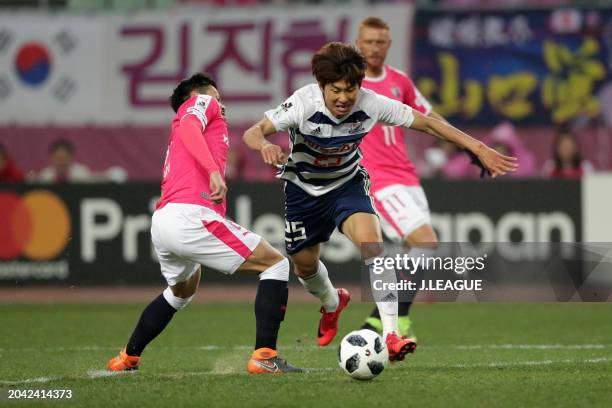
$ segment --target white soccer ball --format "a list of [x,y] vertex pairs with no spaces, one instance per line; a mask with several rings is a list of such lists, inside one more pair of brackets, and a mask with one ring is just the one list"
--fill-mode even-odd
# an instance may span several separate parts
[[341,342],[338,351],[339,365],[348,375],[355,379],[362,380],[368,380],[373,378],[380,374],[384,369],[388,362],[388,351],[385,343],[381,337],[375,332],[371,330],[363,329],[351,332],[344,337]]

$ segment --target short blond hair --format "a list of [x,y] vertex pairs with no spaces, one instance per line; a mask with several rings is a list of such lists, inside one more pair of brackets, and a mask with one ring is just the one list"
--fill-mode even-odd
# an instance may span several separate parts
[[370,16],[362,21],[360,24],[360,27],[365,27],[379,29],[383,29],[390,30],[390,28],[387,22],[380,18],[375,16]]

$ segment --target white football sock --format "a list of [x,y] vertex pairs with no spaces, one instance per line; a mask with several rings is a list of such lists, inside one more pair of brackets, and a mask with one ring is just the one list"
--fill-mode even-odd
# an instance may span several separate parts
[[[397,284],[397,276],[394,268],[390,268],[384,267],[385,263],[381,263],[382,273],[373,273],[374,263],[374,259],[368,259],[365,263],[369,266],[372,295],[376,303],[380,316],[383,328],[383,339],[385,339],[388,333],[392,332],[399,333],[398,324],[398,295],[397,290],[390,289],[386,286],[379,290],[374,290],[373,281],[378,280],[385,284]],[[376,258],[385,258],[387,254],[382,254]]]
[[337,290],[335,289],[328,276],[328,272],[324,264],[319,260],[319,270],[314,274],[305,278],[298,277],[301,284],[305,287],[308,292],[312,294],[320,300],[326,312],[332,312],[336,310],[339,304],[339,298]]
[[172,307],[178,311],[184,308],[192,301],[195,296],[195,294],[187,298],[180,298],[174,295],[171,288],[169,286],[163,291],[163,295],[165,299]]
[[397,301],[393,302],[376,302],[377,307],[381,318],[382,325],[383,339],[386,339],[387,334],[391,332],[399,333],[398,322],[398,302]]
[[290,269],[289,262],[287,258],[283,258],[282,260],[275,264],[271,266],[260,274],[259,277],[260,280],[276,280],[288,282],[289,278]]

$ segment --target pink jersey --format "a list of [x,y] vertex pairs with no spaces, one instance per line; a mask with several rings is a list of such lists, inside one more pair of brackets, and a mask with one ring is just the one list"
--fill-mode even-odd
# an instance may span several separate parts
[[[419,179],[414,166],[410,160],[406,151],[403,130],[399,127],[384,126],[378,123],[362,141],[360,148],[364,156],[361,163],[367,170],[370,175],[372,184],[372,193],[391,185],[398,184],[409,185],[419,185]],[[422,113],[428,114],[431,110],[431,105],[421,94],[407,75],[385,64],[383,73],[380,77],[374,78],[367,77],[363,80],[362,87],[393,99],[401,101]]]
[[180,139],[176,138],[176,130],[185,116],[192,115],[198,119],[202,127],[202,136],[205,140],[217,166],[224,173],[229,143],[227,124],[221,113],[221,109],[216,99],[208,95],[200,94],[189,99],[180,106],[172,122],[172,130],[169,140],[163,172],[163,178],[161,186],[162,194],[156,208],[160,208],[169,203],[180,203],[195,204],[207,207],[225,217],[226,203],[214,204],[207,198],[211,195],[209,175],[196,161]]

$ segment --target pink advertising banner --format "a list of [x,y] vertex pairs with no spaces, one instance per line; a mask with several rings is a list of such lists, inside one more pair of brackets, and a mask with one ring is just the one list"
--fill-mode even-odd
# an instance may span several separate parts
[[128,16],[107,14],[58,16],[3,13],[0,17],[0,125],[162,125],[167,124],[172,116],[167,100],[177,82],[194,72],[203,71],[212,74],[220,85],[230,121],[247,121],[259,118],[265,110],[278,104],[297,88],[311,81],[310,57],[320,46],[329,41],[354,42],[358,25],[366,17],[377,14],[391,24],[394,44],[388,57],[388,62],[404,70],[409,68],[410,37],[413,11],[410,5],[394,4],[374,7],[342,8],[321,6],[292,8],[284,7],[266,7],[216,11],[208,9],[178,9],[169,11],[136,13]]

